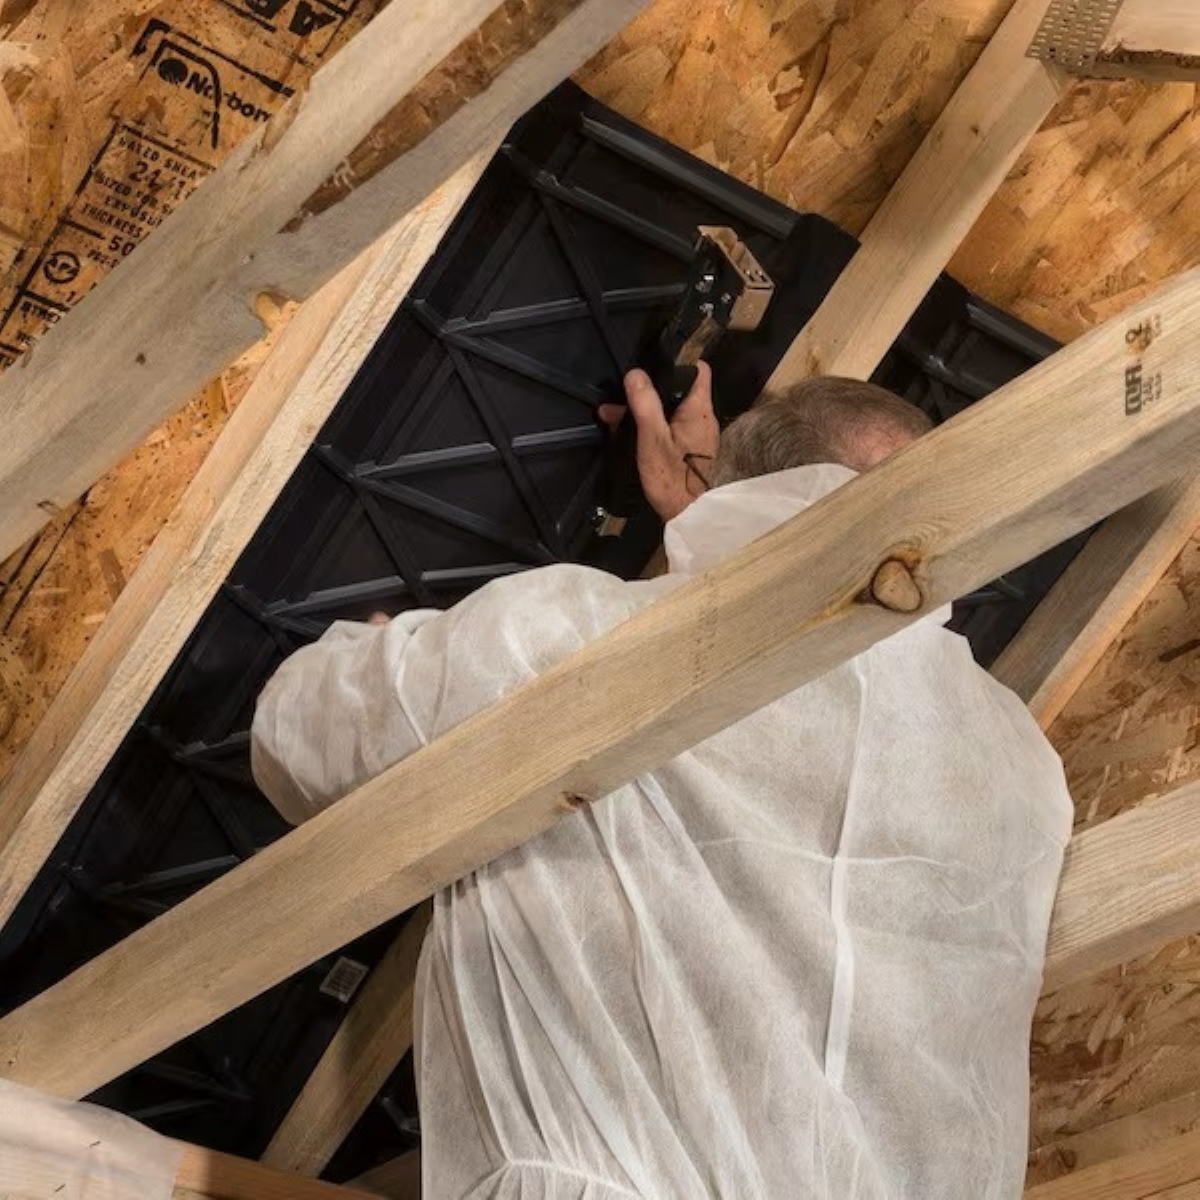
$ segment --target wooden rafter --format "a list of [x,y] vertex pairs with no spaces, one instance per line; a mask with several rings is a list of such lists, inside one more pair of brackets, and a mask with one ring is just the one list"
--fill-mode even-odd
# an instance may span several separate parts
[[1159,1145],[1138,1153],[1118,1158],[1027,1189],[1024,1200],[1195,1200],[1200,1194],[1200,1131],[1168,1139]]
[[1200,479],[1193,477],[1155,491],[1104,522],[992,666],[992,674],[1023,698],[1044,730],[1050,727],[1200,525]]
[[1048,943],[1044,982],[1047,991],[1103,971],[1170,940],[1200,930],[1200,785],[1195,783],[1162,800],[1148,803],[1075,836],[1068,849]]
[[1046,0],[1018,0],[952,98],[862,235],[860,248],[771,376],[766,391],[779,392],[810,375],[825,374],[867,378],[876,368],[1051,109],[1059,95],[1060,73],[1026,54],[1027,46],[1045,11]]
[[[83,1095],[348,941],[543,830],[588,797],[600,796],[851,657],[955,596],[974,588],[1182,472],[1200,449],[1200,365],[1192,350],[1200,315],[1200,272],[1191,272],[1090,334],[932,434],[642,612],[509,697],[459,726],[108,951],[0,1022],[0,1068],[13,1079],[62,1095]],[[1159,386],[1154,403],[1132,412],[1125,382],[1129,366]],[[1126,334],[1134,327],[1158,330],[1132,351]],[[1005,449],[1015,442],[1023,446],[1019,465]]]
[[488,160],[486,149],[297,312],[154,544],[0,788],[0,926],[8,919],[188,636],[399,303],[436,248]]
[[71,311],[0,382],[0,407],[6,414],[5,436],[0,442],[0,560],[13,551],[262,334],[261,309],[309,296],[610,38],[646,0],[532,0],[496,7],[496,0],[449,0],[439,6],[396,0],[311,79],[310,87],[255,133],[113,273]]
[[341,1186],[302,1177],[254,1162],[191,1145],[183,1145],[183,1158],[177,1172],[173,1200],[371,1200],[378,1193],[353,1186]]
[[266,1164],[305,1175],[318,1175],[328,1163],[412,1045],[417,962],[431,915],[431,905],[421,905],[372,972],[261,1159]]

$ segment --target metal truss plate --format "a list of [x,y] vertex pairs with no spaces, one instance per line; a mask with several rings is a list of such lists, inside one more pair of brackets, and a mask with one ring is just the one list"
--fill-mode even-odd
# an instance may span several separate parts
[[1050,0],[1047,11],[1028,51],[1029,56],[1049,62],[1075,74],[1093,74],[1096,67],[1098,54],[1124,0]]

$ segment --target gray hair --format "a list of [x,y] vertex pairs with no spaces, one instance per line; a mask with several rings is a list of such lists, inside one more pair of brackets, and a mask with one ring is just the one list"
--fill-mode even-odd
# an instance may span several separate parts
[[711,480],[712,487],[808,464],[837,463],[863,472],[932,429],[931,420],[915,406],[877,385],[841,377],[818,377],[805,380],[779,395],[765,396],[724,430]]

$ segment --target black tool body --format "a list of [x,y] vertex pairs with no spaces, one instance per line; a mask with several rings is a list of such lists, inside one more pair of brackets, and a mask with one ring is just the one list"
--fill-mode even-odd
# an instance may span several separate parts
[[[669,420],[690,391],[698,371],[697,364],[727,330],[748,331],[757,328],[767,310],[775,286],[734,230],[726,226],[701,226],[683,296],[656,343],[646,367]],[[658,527],[641,488],[636,457],[637,434],[633,415],[627,412],[620,424],[611,448],[607,485],[597,519],[598,539],[655,537]]]

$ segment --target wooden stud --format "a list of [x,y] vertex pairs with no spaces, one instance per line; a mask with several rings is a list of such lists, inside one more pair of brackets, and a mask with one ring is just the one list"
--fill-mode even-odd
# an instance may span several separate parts
[[1024,1200],[1196,1200],[1200,1195],[1200,1133],[1190,1133],[1171,1139],[1143,1152],[1109,1161],[1027,1189]]
[[863,233],[860,248],[772,374],[765,391],[778,394],[812,374],[869,378],[1057,100],[1060,77],[1056,70],[1025,54],[1045,10],[1047,0],[1018,0]]
[[992,666],[993,675],[1020,695],[1044,729],[1049,728],[1200,525],[1200,478],[1192,478],[1155,491],[1104,522]]
[[[546,829],[584,799],[603,796],[939,607],[1184,472],[1200,451],[1200,362],[1193,349],[1200,322],[1200,271],[1189,272],[984,401],[616,627],[611,632],[403,761],[0,1021],[0,1073],[66,1097],[86,1094],[347,942]],[[901,557],[920,586],[925,605],[917,614],[895,613],[863,598],[881,562]],[[1133,404],[1133,377],[1153,388],[1153,404]],[[1126,336],[1149,322],[1156,334],[1135,347]],[[1068,960],[1085,951],[1067,946]]]
[[436,5],[400,0],[388,6],[311,80],[308,88],[254,134],[124,262],[0,378],[0,408],[7,424],[0,445],[0,560],[10,554],[262,334],[259,299],[304,300],[613,36],[646,0],[530,0],[496,7],[496,0],[452,0]]
[[355,1179],[352,1185],[359,1188],[390,1200],[419,1200],[421,1192],[421,1158],[419,1150],[413,1150],[369,1171]]
[[262,1157],[264,1164],[314,1177],[323,1170],[413,1043],[414,994],[417,963],[431,915],[431,905],[420,906],[372,973]]
[[1173,1137],[1200,1130],[1200,1090],[1174,1097],[1074,1133],[1069,1133],[1038,1146],[1030,1153],[1027,1187],[1054,1180],[1066,1174],[1150,1149]]
[[163,529],[0,788],[0,926],[8,919],[188,636],[406,292],[433,253],[487,163],[485,150],[346,270],[300,308]]
[[1044,982],[1046,992],[1100,972],[1175,938],[1200,930],[1200,784],[1193,784],[1162,800],[1148,803],[1073,837],[1067,852],[1048,942]]
[[253,1161],[182,1143],[183,1156],[175,1180],[174,1200],[372,1200],[375,1193],[352,1186],[340,1186],[280,1171]]

